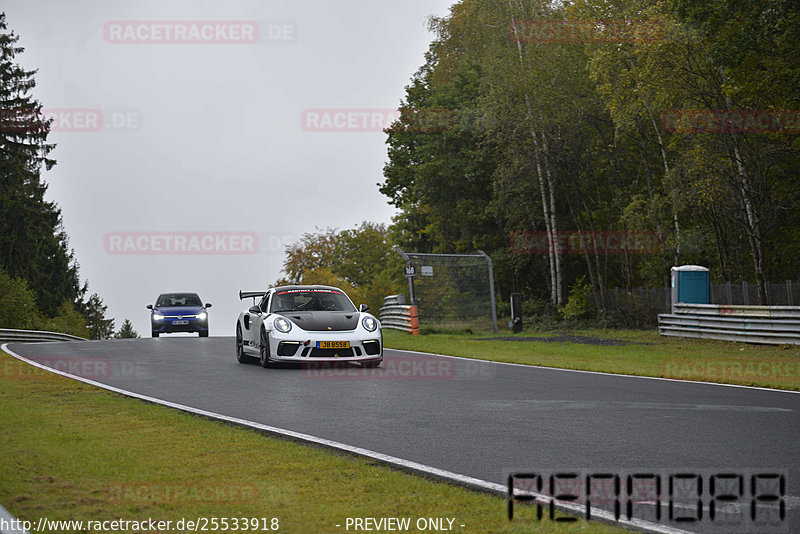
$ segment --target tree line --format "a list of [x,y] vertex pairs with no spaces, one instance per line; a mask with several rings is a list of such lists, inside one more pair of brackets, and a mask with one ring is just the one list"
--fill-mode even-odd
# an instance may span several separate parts
[[[88,295],[88,283],[80,283],[78,262],[69,246],[67,234],[63,226],[60,208],[55,203],[45,199],[47,185],[41,178],[42,172],[51,169],[57,162],[49,156],[56,145],[47,142],[50,123],[42,117],[42,104],[30,95],[36,86],[35,71],[23,69],[14,59],[25,50],[18,43],[20,37],[8,28],[4,13],[0,13],[0,327],[56,331],[93,339],[105,339],[115,335],[114,320],[106,317],[107,308],[97,294]],[[116,337],[138,337],[127,319]]]
[[[389,228],[361,225],[371,235],[382,229],[381,254],[395,262],[392,245],[416,252],[469,253],[482,248],[493,257],[499,302],[506,301],[510,292],[522,292],[533,309],[578,318],[592,312],[605,319],[610,287],[667,286],[670,266],[695,263],[709,267],[714,282],[754,282],[760,303],[766,304],[765,282],[797,279],[800,269],[800,46],[800,4],[782,0],[719,2],[708,0],[582,0],[555,2],[540,0],[462,0],[452,6],[449,15],[428,21],[435,36],[423,63],[406,88],[399,118],[387,131],[388,159],[379,189],[399,211]],[[360,239],[358,227],[341,236],[332,230],[309,235],[288,250],[285,271],[292,281],[311,280],[313,268],[324,268],[358,287],[370,281],[350,275],[341,260],[348,248],[337,244]],[[374,268],[397,291],[403,291],[402,265],[381,264]]]
[[[563,2],[536,0],[460,0],[446,17],[429,19],[436,36],[421,67],[406,88],[399,120],[387,131],[389,156],[380,190],[399,211],[390,230],[403,249],[425,252],[470,252],[483,248],[494,258],[500,299],[515,291],[546,302],[551,310],[563,309],[571,292],[587,292],[595,310],[602,316],[609,287],[665,286],[671,265],[697,264],[709,267],[714,281],[749,281],[757,284],[760,303],[766,303],[765,282],[795,278],[800,272],[800,114],[800,4],[781,0],[722,2],[707,0],[578,0]],[[649,244],[645,249],[599,246],[597,242],[614,236],[615,242],[638,240]],[[432,112],[446,111],[452,119],[436,128],[426,127]]]

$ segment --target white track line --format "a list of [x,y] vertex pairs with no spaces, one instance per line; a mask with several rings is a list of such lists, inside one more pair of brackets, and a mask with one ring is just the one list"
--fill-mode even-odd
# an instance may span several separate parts
[[800,391],[794,390],[786,390],[754,386],[703,381],[698,381],[660,377],[615,373],[596,371],[572,369],[535,365],[489,360],[478,358],[465,357],[400,349],[396,349],[385,347],[385,350],[390,350],[400,352],[406,352],[416,354],[440,357],[502,365],[558,371],[619,377],[684,383],[691,384],[699,384],[739,388],[785,393],[800,394]]
[[[434,467],[384,454],[374,451],[294,431],[221,414],[125,390],[49,367],[19,355],[9,349],[4,343],[0,348],[19,360],[44,370],[123,395],[209,418],[262,431],[268,433],[288,437],[297,440],[347,452],[359,456],[371,458],[382,463],[474,488],[505,496],[507,495],[507,486],[444,470]],[[591,512],[592,516],[611,524],[616,524],[658,534],[693,534],[687,531],[636,519],[629,520],[622,518],[615,520],[612,512],[592,507]],[[585,512],[584,506],[566,503],[557,505],[561,509],[583,517]],[[549,497],[531,492],[538,499],[547,501]]]

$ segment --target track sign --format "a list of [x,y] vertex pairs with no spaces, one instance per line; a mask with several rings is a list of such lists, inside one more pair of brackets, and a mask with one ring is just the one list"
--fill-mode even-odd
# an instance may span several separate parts
[[416,275],[416,271],[414,266],[413,265],[409,265],[405,267],[405,276],[410,278],[415,276]]

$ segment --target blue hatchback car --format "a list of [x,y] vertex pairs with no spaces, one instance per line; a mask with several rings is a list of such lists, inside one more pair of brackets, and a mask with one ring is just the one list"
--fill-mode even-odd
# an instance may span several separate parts
[[156,338],[163,333],[186,332],[196,332],[202,337],[208,337],[208,315],[206,309],[212,307],[211,302],[204,305],[196,293],[165,293],[158,296],[155,305],[146,305],[151,311],[151,325],[152,337]]

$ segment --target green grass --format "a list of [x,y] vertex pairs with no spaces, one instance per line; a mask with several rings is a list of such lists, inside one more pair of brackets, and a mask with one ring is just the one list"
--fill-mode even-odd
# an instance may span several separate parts
[[30,367],[0,351],[0,502],[19,518],[36,522],[40,518],[71,520],[136,520],[148,518],[177,521],[182,518],[212,517],[279,518],[280,533],[343,532],[347,517],[455,517],[456,532],[474,533],[571,532],[611,533],[625,530],[595,522],[559,523],[534,520],[529,510],[510,523],[506,518],[504,499],[447,483],[412,475],[370,461],[272,437],[124,397]]
[[[655,331],[629,330],[584,330],[568,332],[575,335],[625,340],[630,343],[623,346],[605,346],[571,343],[534,342],[483,340],[478,338],[511,336],[510,332],[496,335],[489,333],[436,333],[413,336],[401,331],[385,329],[384,333],[385,347],[523,364],[624,374],[726,383],[794,390],[800,390],[800,347],[793,345],[759,345],[709,340],[662,337]],[[528,331],[513,335],[517,337],[548,337],[561,334]]]

